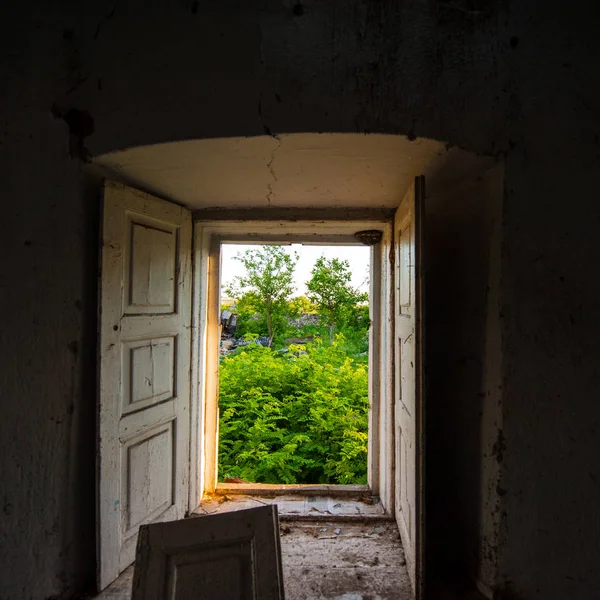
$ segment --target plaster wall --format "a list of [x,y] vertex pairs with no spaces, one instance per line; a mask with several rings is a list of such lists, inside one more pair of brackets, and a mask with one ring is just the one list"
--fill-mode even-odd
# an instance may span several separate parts
[[431,450],[427,455],[427,507],[430,554],[450,567],[471,577],[486,593],[494,589],[496,583],[501,500],[500,468],[504,457],[504,439],[502,419],[502,350],[500,306],[502,209],[504,173],[502,164],[488,165],[484,171],[458,184],[433,190],[426,200],[426,316],[427,438]]
[[[40,127],[33,139],[22,138],[9,146],[0,145],[3,167],[3,216],[0,222],[0,288],[0,305],[3,316],[0,337],[0,382],[2,414],[0,429],[0,598],[47,598],[93,587],[95,540],[96,289],[98,212],[99,204],[95,184],[82,177],[76,164],[45,144],[42,123]],[[28,157],[48,157],[36,165]]]
[[561,2],[415,2],[352,0],[345,3],[285,0],[151,3],[138,1],[4,3],[0,11],[1,82],[0,179],[3,183],[1,293],[0,378],[3,410],[0,425],[1,479],[0,596],[10,599],[68,597],[84,590],[93,581],[93,493],[97,200],[86,193],[79,159],[140,145],[201,138],[303,132],[379,132],[431,138],[476,152],[506,156],[499,297],[502,341],[502,425],[504,440],[498,550],[495,555],[497,597],[556,600],[594,597],[598,589],[600,472],[594,459],[600,450],[598,389],[600,280],[593,274],[600,261],[598,238],[600,170],[599,130],[600,105],[596,72],[600,57],[593,2],[585,0],[572,10]]
[[111,153],[94,158],[94,164],[136,187],[141,186],[148,191],[163,198],[170,198],[194,210],[205,211],[213,207],[232,209],[285,209],[291,207],[306,209],[325,206],[329,208],[363,208],[367,202],[371,208],[395,208],[399,193],[410,185],[414,177],[421,174],[446,153],[443,143],[428,139],[409,140],[404,136],[373,134],[300,133],[256,136],[252,137],[207,139],[151,145]]

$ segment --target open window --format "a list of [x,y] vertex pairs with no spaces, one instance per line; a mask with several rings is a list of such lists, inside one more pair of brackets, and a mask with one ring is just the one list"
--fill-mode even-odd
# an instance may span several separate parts
[[222,242],[262,243],[356,244],[356,232],[374,230],[381,232],[380,240],[371,247],[370,278],[368,488],[399,523],[414,587],[420,593],[423,549],[422,475],[422,338],[420,248],[422,237],[422,180],[411,186],[393,219],[379,211],[373,219],[349,210],[346,219],[327,219],[322,210],[317,218],[308,209],[288,219],[238,220],[231,212],[209,220],[198,214],[192,229],[192,216],[189,210],[118,184],[105,184],[100,311],[99,480],[99,588],[103,588],[133,561],[138,528],[145,523],[182,518],[200,505],[203,494],[217,488],[219,346],[220,342],[220,251]]
[[[387,219],[376,221],[352,220],[342,221],[226,221],[196,222],[195,235],[198,282],[198,297],[206,298],[206,304],[199,306],[198,361],[201,384],[198,421],[205,425],[198,429],[197,449],[196,502],[200,503],[202,493],[216,491],[218,484],[218,454],[219,426],[218,398],[219,346],[221,335],[220,310],[221,248],[222,243],[251,243],[333,245],[357,245],[356,232],[363,230],[379,230],[387,239],[391,238],[391,225]],[[369,428],[368,477],[369,489],[378,496],[381,492],[380,465],[382,460],[380,411],[381,407],[381,343],[392,340],[381,336],[382,305],[386,306],[387,321],[392,316],[387,313],[393,307],[381,301],[381,268],[390,269],[382,260],[380,243],[371,247],[370,307],[369,356]],[[200,289],[206,290],[205,296],[201,294]]]
[[367,486],[369,397],[368,384],[370,247],[357,239],[354,245],[301,243],[283,244],[221,244],[221,283],[220,320],[218,484],[240,484],[260,491],[256,484],[278,485]]

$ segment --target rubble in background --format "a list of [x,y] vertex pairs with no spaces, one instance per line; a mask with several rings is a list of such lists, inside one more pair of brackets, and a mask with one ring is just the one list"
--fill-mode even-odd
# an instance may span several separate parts
[[[255,344],[265,346],[269,346],[269,340],[268,336],[260,336],[253,340],[246,340],[242,338],[236,338],[235,334],[237,330],[238,316],[234,310],[222,309],[220,318],[221,330],[220,355],[226,356],[232,353],[239,347]],[[291,326],[299,329],[305,326],[310,325],[318,326],[319,322],[319,316],[315,314],[303,314],[299,317],[288,321]],[[309,343],[314,340],[314,336],[311,335],[303,337],[296,337],[285,339],[285,348],[291,344],[300,345]],[[259,318],[258,314],[254,317]]]

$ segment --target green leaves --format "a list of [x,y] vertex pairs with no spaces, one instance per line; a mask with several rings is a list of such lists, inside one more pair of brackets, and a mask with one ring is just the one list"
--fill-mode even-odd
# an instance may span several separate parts
[[[285,345],[285,337],[315,336],[312,343],[274,350],[252,344],[221,360],[219,401],[220,417],[219,473],[221,478],[236,477],[260,483],[367,483],[368,383],[368,307],[363,303],[369,298],[352,287],[349,261],[319,258],[314,266],[311,279],[307,284],[308,296],[290,300],[297,257],[289,255],[282,246],[266,245],[246,251],[235,258],[244,265],[244,275],[226,288],[227,293],[237,299],[238,326],[237,335],[249,339],[267,333],[271,343]],[[319,322],[292,328],[291,318],[314,313],[319,315]],[[334,336],[334,327],[341,333]]]
[[316,304],[318,314],[322,316],[330,327],[330,335],[332,340],[334,328],[348,322],[353,316],[356,311],[358,303],[368,299],[368,295],[359,292],[350,285],[351,279],[350,265],[348,261],[336,258],[328,259],[320,257],[311,271],[312,277],[307,283],[308,299]]
[[367,471],[368,387],[367,367],[350,358],[342,348],[344,340],[341,336],[332,345],[312,344],[291,347],[287,353],[279,354],[269,348],[254,346],[222,361],[220,372],[220,426],[219,471],[221,478],[234,477],[261,483],[366,483]]
[[288,301],[294,291],[293,277],[298,255],[289,255],[282,246],[272,245],[264,245],[237,255],[235,259],[243,264],[245,271],[245,275],[237,279],[225,288],[227,293],[236,298],[243,297],[247,307],[253,309],[255,313],[265,318],[269,337],[271,342],[283,317],[288,313]]

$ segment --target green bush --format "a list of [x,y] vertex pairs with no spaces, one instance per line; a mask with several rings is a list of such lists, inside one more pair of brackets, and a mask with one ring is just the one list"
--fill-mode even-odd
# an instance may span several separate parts
[[[238,300],[235,310],[238,316],[235,337],[242,338],[248,334],[269,337],[269,330],[266,316],[257,308],[257,301],[255,292],[247,292]],[[285,337],[290,329],[288,322],[287,308],[271,315],[272,323],[276,337],[280,338]]]
[[366,364],[349,356],[345,347],[349,341],[339,334],[333,344],[322,345],[319,341],[303,346],[290,346],[286,352],[252,344],[221,360],[219,402],[220,414],[219,474],[221,478],[238,477],[250,482],[282,483],[365,484],[367,480],[368,383]]

